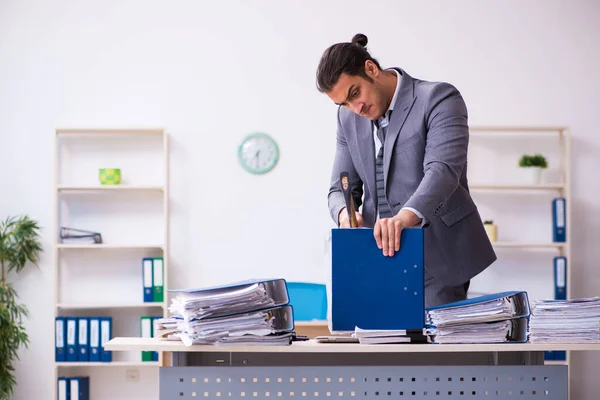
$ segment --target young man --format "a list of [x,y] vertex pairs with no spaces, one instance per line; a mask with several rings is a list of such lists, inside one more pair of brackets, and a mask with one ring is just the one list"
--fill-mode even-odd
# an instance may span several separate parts
[[[349,173],[359,226],[373,227],[375,240],[385,256],[393,256],[400,248],[400,237],[402,229],[410,227],[424,227],[425,253],[425,307],[466,299],[470,279],[481,272],[496,260],[496,255],[485,231],[478,210],[469,193],[467,181],[467,154],[469,135],[467,109],[458,89],[447,83],[429,82],[414,78],[400,68],[382,69],[377,61],[366,51],[367,37],[358,33],[351,42],[334,44],[326,50],[320,61],[317,72],[317,87],[339,106],[338,111],[337,145],[328,199],[331,216],[340,227],[349,227],[348,214],[339,181],[340,172],[345,171]],[[357,211],[362,204],[362,214]]]

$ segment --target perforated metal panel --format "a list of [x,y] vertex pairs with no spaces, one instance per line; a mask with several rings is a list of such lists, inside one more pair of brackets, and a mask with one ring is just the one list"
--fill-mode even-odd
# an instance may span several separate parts
[[392,399],[442,399],[466,398],[475,399],[529,399],[566,400],[568,390],[566,366],[388,366],[384,367],[372,366],[260,367],[163,367],[160,371],[160,400],[172,399],[176,400],[206,398],[210,399],[227,398],[231,399],[310,398],[344,398],[349,397],[375,399],[381,398]]

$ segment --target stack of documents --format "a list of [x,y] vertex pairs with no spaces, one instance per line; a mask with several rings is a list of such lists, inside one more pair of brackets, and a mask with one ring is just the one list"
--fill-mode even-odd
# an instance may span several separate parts
[[426,309],[426,321],[427,327],[426,332],[434,343],[486,343],[523,342],[527,341],[527,335],[530,312],[528,297],[526,292],[513,291],[493,294]]
[[408,330],[379,330],[361,329],[356,327],[352,336],[358,339],[360,344],[384,344],[407,343],[424,343],[428,341],[428,337],[425,334],[425,330]]
[[264,344],[290,344],[294,331],[293,311],[289,299],[286,282],[282,279],[258,281],[246,281],[218,287],[186,290],[171,290],[175,295],[169,310],[173,315],[169,318],[163,318],[156,321],[155,336],[166,340],[181,340],[185,345],[200,344]]
[[585,342],[600,341],[600,297],[584,298],[568,300],[541,300],[535,301],[532,305],[532,312],[529,330],[529,338],[531,342],[552,342],[556,343],[567,342]]

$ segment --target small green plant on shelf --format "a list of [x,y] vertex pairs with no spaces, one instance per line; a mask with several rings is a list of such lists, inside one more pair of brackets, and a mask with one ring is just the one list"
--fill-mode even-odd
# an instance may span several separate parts
[[0,400],[7,400],[13,397],[16,384],[14,361],[19,359],[18,352],[22,346],[28,347],[29,339],[22,320],[29,315],[25,305],[18,304],[16,291],[12,284],[7,281],[8,273],[14,270],[18,273],[24,269],[29,261],[37,266],[42,248],[40,241],[38,223],[26,216],[10,217],[0,222],[0,264],[2,272],[0,283]]
[[484,225],[493,225],[493,220],[486,220],[482,223],[484,223]]
[[543,155],[539,154],[529,155],[524,153],[519,161],[519,167],[534,167],[547,168],[548,164],[546,159]]

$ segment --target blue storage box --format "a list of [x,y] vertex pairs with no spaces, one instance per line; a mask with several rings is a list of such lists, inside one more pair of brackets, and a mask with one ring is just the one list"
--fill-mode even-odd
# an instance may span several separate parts
[[288,291],[290,300],[293,309],[294,321],[326,320],[327,316],[327,301],[326,286],[322,284],[303,282],[287,282]]

